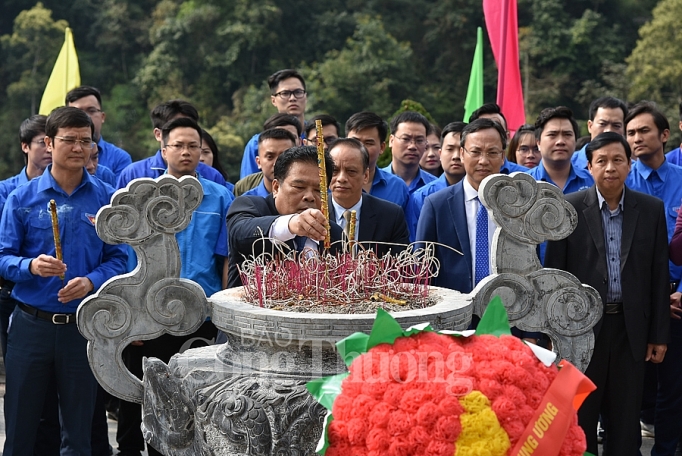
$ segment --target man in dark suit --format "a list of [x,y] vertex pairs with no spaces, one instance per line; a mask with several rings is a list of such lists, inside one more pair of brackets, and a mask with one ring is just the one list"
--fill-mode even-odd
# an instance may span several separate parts
[[[227,215],[229,250],[228,288],[242,285],[238,267],[244,262],[245,258],[265,252],[274,253],[278,251],[272,240],[275,239],[287,245],[289,249],[303,250],[301,249],[320,250],[324,246],[321,242],[326,235],[328,222],[320,210],[321,206],[318,165],[316,148],[311,146],[292,147],[279,156],[274,166],[274,179],[272,183],[272,194],[265,198],[258,196],[241,196],[234,201]],[[330,225],[332,243],[341,239],[341,228],[333,222]],[[332,174],[334,165],[330,157],[325,153],[328,185]],[[332,244],[332,254],[339,248],[338,244]]]
[[[331,220],[339,224],[349,237],[349,223],[351,211],[356,211],[356,227],[354,240],[360,242],[361,249],[373,249],[380,257],[390,251],[402,251],[409,242],[409,235],[403,209],[398,205],[372,196],[363,192],[363,186],[369,179],[369,153],[361,142],[353,138],[338,139],[330,145],[329,153],[335,165],[330,187],[332,197],[329,207]],[[389,243],[402,245],[390,245]]]
[[595,187],[565,196],[579,214],[577,228],[566,239],[548,243],[545,266],[565,270],[575,275],[580,281],[593,287],[600,293],[604,306],[604,315],[594,328],[596,338],[594,352],[585,374],[597,385],[597,390],[589,395],[579,411],[579,423],[587,435],[587,451],[597,455],[597,420],[600,413],[604,416],[608,440],[604,455],[638,455],[640,429],[639,418],[646,360],[659,364],[664,357],[669,336],[669,290],[666,219],[662,200],[631,190],[624,185],[630,169],[631,147],[619,133],[605,132],[593,139],[586,148],[588,168],[595,180]]
[[504,161],[504,154],[507,136],[503,128],[499,123],[487,118],[480,118],[467,125],[463,130],[461,136],[461,157],[467,176],[459,182],[427,197],[424,202],[417,226],[416,240],[443,244],[451,248],[435,245],[435,254],[440,262],[439,275],[433,279],[432,284],[466,293],[470,292],[481,279],[489,274],[489,251],[496,225],[484,206],[478,201],[478,188],[483,179],[490,175],[499,173]]

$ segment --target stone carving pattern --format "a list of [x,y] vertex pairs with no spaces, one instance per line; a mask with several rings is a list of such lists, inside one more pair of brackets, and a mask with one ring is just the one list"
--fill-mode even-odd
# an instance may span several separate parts
[[175,234],[188,226],[193,212],[200,204],[203,196],[202,186],[197,179],[187,176],[179,180],[167,174],[157,179],[137,179],[113,195],[111,203],[101,208],[96,217],[96,230],[101,239],[110,244],[126,243],[132,247],[138,258],[138,265],[132,272],[111,278],[93,295],[84,300],[77,312],[78,328],[88,341],[88,359],[97,380],[108,392],[128,401],[142,402],[143,383],[128,371],[121,359],[121,352],[132,341],[153,339],[165,333],[180,335],[193,333],[205,320],[208,314],[208,303],[202,288],[194,282],[179,278],[181,265]]
[[[146,440],[164,454],[180,456],[259,455],[300,456],[314,454],[326,410],[308,394],[303,381],[259,375],[236,375],[222,378],[218,375],[192,370],[191,375],[200,377],[199,381],[185,381],[176,374],[177,370],[155,359],[145,359],[145,396],[142,428]],[[219,448],[206,442],[220,440]]]
[[479,189],[479,198],[492,214],[497,226],[491,251],[493,262],[492,274],[480,282],[473,291],[473,313],[480,317],[491,298],[499,294],[507,309],[511,325],[525,331],[542,332],[549,335],[559,356],[567,359],[584,372],[592,356],[594,344],[593,328],[602,316],[603,308],[600,297],[594,288],[580,283],[575,276],[564,271],[542,268],[535,249],[536,245],[547,240],[559,240],[569,235],[577,226],[577,214],[556,186],[543,182],[536,182],[529,174],[515,173],[509,176],[497,175],[490,176],[483,181]]

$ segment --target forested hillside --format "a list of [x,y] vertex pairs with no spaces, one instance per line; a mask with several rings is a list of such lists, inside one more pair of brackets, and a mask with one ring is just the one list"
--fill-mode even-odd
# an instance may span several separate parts
[[[147,112],[159,102],[176,97],[191,101],[200,109],[202,123],[218,141],[230,175],[236,178],[243,145],[273,111],[264,80],[274,71],[288,67],[300,69],[308,80],[308,116],[322,112],[334,115],[342,124],[351,113],[368,108],[388,118],[405,98],[420,102],[441,125],[461,118],[478,26],[484,26],[481,0],[188,0],[45,0],[41,3],[25,0],[0,0],[0,126],[0,178],[16,173],[22,165],[17,129],[22,119],[37,111],[43,90],[63,40],[64,27],[72,27],[80,61],[82,83],[98,87],[103,92],[106,117],[102,135],[141,159],[156,150]],[[637,0],[519,0],[521,67],[527,115],[531,121],[544,106],[564,104],[572,108],[579,119],[586,119],[589,102],[598,95],[610,94],[634,101],[644,98],[660,102],[674,124],[669,149],[680,143],[676,112],[682,89],[682,0],[660,0]],[[485,98],[495,100],[497,74],[490,46],[485,42]]]

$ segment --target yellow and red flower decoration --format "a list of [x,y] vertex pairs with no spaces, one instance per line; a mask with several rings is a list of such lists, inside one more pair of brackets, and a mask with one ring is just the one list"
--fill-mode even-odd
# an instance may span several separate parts
[[340,353],[349,367],[350,372],[309,382],[308,388],[312,395],[331,412],[325,421],[325,429],[318,452],[327,456],[407,456],[411,455],[438,456],[582,456],[586,448],[584,432],[578,427],[576,409],[595,386],[569,363],[562,361],[560,370],[551,362],[543,363],[525,343],[511,335],[505,309],[497,297],[491,302],[474,335],[470,333],[436,332],[427,324],[405,330],[387,313],[379,311],[370,335],[355,333],[337,344]]

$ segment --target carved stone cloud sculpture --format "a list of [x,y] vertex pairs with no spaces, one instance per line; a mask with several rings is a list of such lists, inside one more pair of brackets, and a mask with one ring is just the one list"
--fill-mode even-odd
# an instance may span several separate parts
[[540,332],[549,335],[559,355],[572,361],[581,371],[585,370],[591,358],[594,345],[594,334],[592,329],[602,316],[603,308],[599,294],[594,288],[580,283],[576,277],[569,273],[555,269],[542,269],[535,247],[544,241],[563,239],[573,231],[577,224],[577,214],[572,205],[566,201],[560,189],[552,184],[535,181],[529,174],[515,173],[511,175],[494,175],[484,179],[479,188],[479,197],[482,203],[491,212],[497,226],[491,250],[492,274],[480,282],[473,291],[473,313],[480,317],[493,296],[499,295],[507,308],[511,325],[525,331]]
[[188,226],[193,212],[201,203],[203,196],[202,186],[197,179],[187,176],[177,179],[168,174],[155,179],[143,178],[132,181],[127,187],[116,192],[110,204],[101,208],[96,217],[96,230],[101,239],[110,244],[128,243],[137,255],[138,262],[133,272],[110,279],[93,295],[84,300],[77,312],[78,327],[88,342],[87,354],[93,373],[105,390],[128,401],[142,402],[143,383],[127,370],[121,358],[121,352],[130,342],[155,339],[163,334],[184,335],[196,331],[210,313],[204,290],[195,282],[179,278],[181,268],[179,251],[175,234]]

